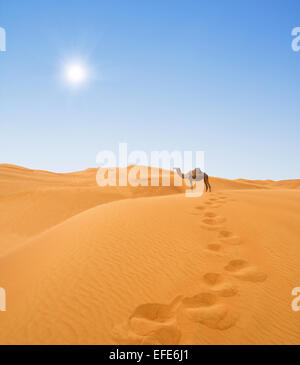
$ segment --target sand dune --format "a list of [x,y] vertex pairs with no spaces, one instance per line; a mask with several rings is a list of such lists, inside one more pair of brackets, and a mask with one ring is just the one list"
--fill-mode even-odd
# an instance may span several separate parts
[[211,178],[213,192],[191,200],[185,197],[184,187],[107,187],[99,188],[96,184],[96,169],[68,174],[58,174],[31,170],[9,165],[0,165],[0,286],[7,291],[7,312],[0,312],[1,327],[0,344],[299,344],[300,313],[291,310],[292,289],[300,285],[300,251],[299,246],[300,180],[276,182],[265,181],[231,180]]

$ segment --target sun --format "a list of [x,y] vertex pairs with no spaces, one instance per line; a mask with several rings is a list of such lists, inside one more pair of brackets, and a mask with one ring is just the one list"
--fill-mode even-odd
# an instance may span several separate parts
[[78,63],[71,63],[65,66],[64,76],[67,83],[74,86],[78,86],[86,82],[88,78],[88,72],[87,67],[82,64]]

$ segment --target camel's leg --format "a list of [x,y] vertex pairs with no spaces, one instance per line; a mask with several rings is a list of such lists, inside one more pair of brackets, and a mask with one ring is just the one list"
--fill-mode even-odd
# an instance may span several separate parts
[[206,176],[204,176],[205,192],[206,191],[207,193],[208,188]]
[[211,193],[211,186],[209,182],[209,179],[207,174],[205,174],[204,179],[205,184],[206,188],[206,193],[208,190],[208,188]]
[[191,190],[193,190],[193,183],[191,178],[190,177],[189,182],[190,180]]

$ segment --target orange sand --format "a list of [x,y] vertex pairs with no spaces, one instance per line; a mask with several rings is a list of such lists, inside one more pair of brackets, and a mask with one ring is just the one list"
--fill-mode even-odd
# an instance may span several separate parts
[[0,344],[300,344],[300,312],[291,311],[292,289],[300,285],[300,180],[279,181],[252,181],[211,178],[213,192],[198,198],[185,198],[185,187],[97,187],[96,182],[96,169],[76,173],[60,174],[32,170],[10,165],[0,165],[0,287],[5,288],[7,297],[7,312],[0,312]]

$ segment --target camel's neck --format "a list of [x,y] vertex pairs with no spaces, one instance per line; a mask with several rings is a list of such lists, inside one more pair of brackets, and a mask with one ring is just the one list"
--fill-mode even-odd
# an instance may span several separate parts
[[176,168],[176,171],[179,176],[183,178],[184,178],[184,174],[182,173],[180,168]]

